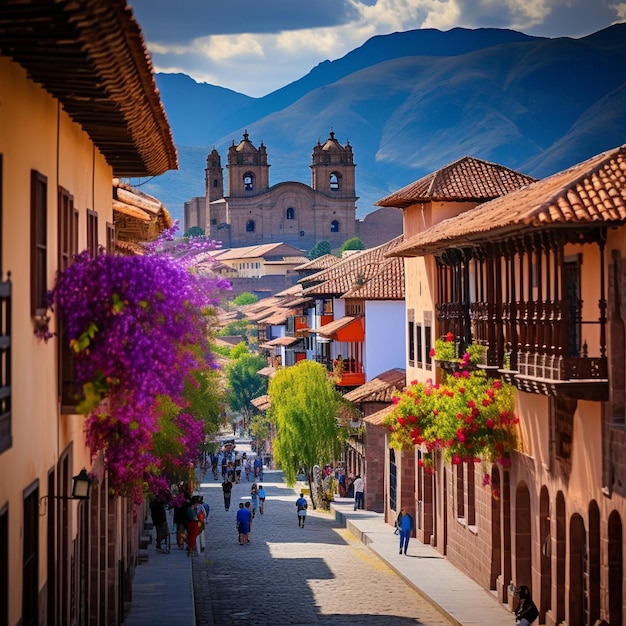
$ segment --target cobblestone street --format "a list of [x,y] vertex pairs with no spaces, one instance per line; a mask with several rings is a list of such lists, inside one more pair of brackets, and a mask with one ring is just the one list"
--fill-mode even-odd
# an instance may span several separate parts
[[249,499],[251,482],[234,484],[230,511],[225,512],[220,480],[214,481],[210,471],[202,480],[200,491],[212,507],[206,533],[206,551],[192,561],[197,626],[262,625],[311,625],[398,626],[411,624],[448,625],[449,621],[406,584],[374,554],[327,513],[314,511],[310,505],[305,528],[298,528],[295,503],[298,494],[285,485],[279,472],[266,472],[263,483],[267,494],[264,516],[257,514],[253,522],[249,545],[239,545],[235,524],[235,515],[240,501]]

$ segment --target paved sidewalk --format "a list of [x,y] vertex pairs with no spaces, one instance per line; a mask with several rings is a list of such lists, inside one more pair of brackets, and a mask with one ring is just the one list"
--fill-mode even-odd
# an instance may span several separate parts
[[170,530],[171,552],[167,554],[157,552],[155,546],[155,530],[147,531],[152,537],[152,541],[147,549],[148,560],[140,563],[137,568],[132,586],[132,598],[131,611],[124,622],[124,626],[192,626],[196,625],[193,591],[191,557],[187,556],[186,550],[179,550],[176,545],[176,536],[170,511],[167,513]]
[[507,607],[499,602],[494,594],[489,593],[451,564],[433,548],[413,538],[409,542],[408,556],[398,554],[399,540],[392,527],[384,522],[384,515],[365,510],[353,511],[353,499],[338,498],[331,506],[335,514],[335,518],[366,545],[403,579],[457,626],[501,626],[505,624],[514,624],[514,617]]

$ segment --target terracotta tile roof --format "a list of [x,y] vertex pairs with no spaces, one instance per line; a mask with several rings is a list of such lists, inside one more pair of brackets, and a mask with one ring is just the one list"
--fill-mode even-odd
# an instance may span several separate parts
[[404,208],[417,203],[437,201],[463,201],[484,202],[499,197],[519,188],[533,183],[535,179],[503,166],[472,157],[466,156],[410,184],[375,203],[378,206]]
[[257,371],[257,374],[271,378],[275,373],[277,369],[271,366],[267,366],[267,367],[261,369]]
[[306,261],[307,257],[300,255],[296,256],[285,256],[281,259],[266,261],[266,265],[270,265],[291,264],[302,263]]
[[390,405],[364,418],[363,421],[369,424],[377,426],[382,426],[385,418],[394,410],[395,405],[391,404]]
[[297,296],[301,295],[302,291],[302,286],[298,283],[287,288],[286,289],[275,294],[276,297]]
[[294,316],[298,314],[298,310],[289,308],[283,308],[281,307],[274,310],[269,316],[265,317],[260,320],[263,324],[270,325],[282,325],[286,324],[288,317]]
[[271,348],[279,346],[290,346],[300,341],[300,338],[294,337],[285,336],[273,339],[259,346],[263,348]]
[[344,316],[320,327],[315,329],[314,332],[323,336],[329,336],[334,335],[338,331],[348,326],[357,320],[363,318],[363,316]]
[[169,124],[156,85],[151,61],[139,27],[126,0],[84,0],[80,2],[28,0],[0,2],[0,54],[11,58],[25,69],[32,80],[38,83],[60,102],[68,115],[82,127],[107,160],[116,176],[130,177],[161,174],[177,167],[177,156]]
[[305,257],[300,256],[302,251],[292,246],[282,243],[275,243],[271,244],[265,244],[236,248],[231,248],[223,250],[218,256],[220,261],[228,260],[261,258],[266,259],[273,257],[271,260],[281,260],[288,256],[292,257],[296,256],[300,259]]
[[320,270],[327,269],[341,260],[340,258],[331,254],[327,254],[322,256],[305,263],[295,268],[296,271]]
[[[378,247],[352,254],[329,268],[304,280],[317,283],[312,286],[305,288],[303,293],[308,296],[316,296],[329,295],[351,297],[356,298],[400,300],[404,298],[404,268],[403,263],[397,263],[389,264],[386,254],[403,240],[399,237]],[[383,276],[389,281],[384,283]]]
[[368,382],[345,394],[343,397],[353,403],[370,402],[391,402],[392,395],[394,391],[403,389],[406,385],[406,370],[399,368],[395,368],[380,374]]
[[626,145],[596,156],[525,188],[479,206],[458,216],[441,222],[396,247],[389,255],[408,256],[419,256],[437,253],[446,247],[468,245],[490,239],[503,239],[513,234],[547,226],[579,228],[583,225],[614,225],[626,223]]
[[263,395],[258,397],[251,400],[251,404],[256,408],[261,411],[266,411],[271,407],[271,403],[269,395]]

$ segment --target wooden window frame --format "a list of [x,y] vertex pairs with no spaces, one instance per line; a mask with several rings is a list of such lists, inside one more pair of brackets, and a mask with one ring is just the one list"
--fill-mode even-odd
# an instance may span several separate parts
[[45,315],[47,308],[47,218],[47,177],[35,170],[31,170],[31,265],[30,269],[31,277],[31,315],[35,317]]
[[96,258],[98,251],[98,213],[88,208],[86,212],[87,220],[87,249],[92,259]]

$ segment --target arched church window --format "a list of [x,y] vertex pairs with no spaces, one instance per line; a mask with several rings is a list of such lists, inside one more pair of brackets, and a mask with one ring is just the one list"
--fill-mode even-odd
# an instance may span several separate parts
[[331,172],[329,179],[330,185],[330,189],[334,191],[339,190],[340,186],[340,178],[338,174],[334,172],[332,174]]
[[254,188],[254,177],[252,173],[248,172],[244,174],[243,179],[244,189],[247,191],[252,191]]
[[330,232],[335,233],[339,232],[339,223],[337,220],[333,220],[331,223]]
[[254,220],[248,220],[246,223],[246,232],[255,232],[255,224]]
[[286,219],[289,220],[294,220],[295,218],[295,210],[292,208],[287,208],[286,213]]

